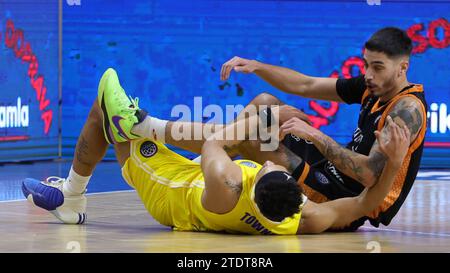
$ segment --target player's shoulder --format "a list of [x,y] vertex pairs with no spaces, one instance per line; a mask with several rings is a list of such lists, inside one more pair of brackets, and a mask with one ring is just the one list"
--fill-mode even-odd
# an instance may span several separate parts
[[406,125],[410,130],[412,136],[410,141],[413,141],[419,134],[421,130],[426,127],[426,112],[424,104],[420,99],[414,96],[400,96],[393,104],[393,105],[388,112],[388,114],[393,120],[395,122],[400,125]]
[[421,110],[423,105],[423,102],[417,97],[413,95],[407,94],[409,95],[398,95],[398,97],[392,102],[392,106],[390,108],[390,112],[396,112],[394,111],[413,109]]

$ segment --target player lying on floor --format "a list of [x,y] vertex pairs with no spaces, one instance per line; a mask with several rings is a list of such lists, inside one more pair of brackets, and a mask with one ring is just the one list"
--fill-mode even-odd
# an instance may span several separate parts
[[[259,123],[259,115],[241,119],[219,130],[205,141],[200,142],[187,140],[177,141],[169,134],[164,134],[167,142],[184,148],[191,146],[193,151],[201,147],[201,165],[170,151],[160,142],[157,131],[145,132],[152,119],[146,112],[138,107],[137,100],[130,100],[120,85],[117,75],[114,70],[110,69],[105,72],[100,81],[98,95],[78,142],[76,154],[78,158],[93,153],[104,154],[108,143],[114,144],[117,158],[122,168],[122,176],[137,192],[150,214],[159,222],[176,230],[209,231],[255,234],[286,234],[318,233],[331,229],[339,229],[374,210],[387,195],[408,150],[410,134],[406,126],[401,128],[388,117],[386,126],[376,135],[381,150],[388,160],[377,182],[356,197],[344,198],[319,204],[306,199],[299,184],[284,167],[268,161],[263,165],[247,160],[232,160],[226,150],[246,140],[218,140],[229,131],[235,132],[244,123],[249,129],[246,138],[255,133]],[[73,185],[74,181],[62,179],[42,181],[27,178],[23,183],[23,191],[28,200],[52,213],[64,223],[84,223],[86,216],[85,185]],[[281,127],[281,135],[296,134],[303,128],[290,125],[303,122],[295,118]],[[187,122],[171,122],[164,125],[166,132],[173,126],[192,126]],[[79,147],[90,147],[88,151]],[[300,179],[304,179],[306,175],[300,175]],[[75,187],[82,192],[74,192]],[[307,173],[307,168],[301,173]]]

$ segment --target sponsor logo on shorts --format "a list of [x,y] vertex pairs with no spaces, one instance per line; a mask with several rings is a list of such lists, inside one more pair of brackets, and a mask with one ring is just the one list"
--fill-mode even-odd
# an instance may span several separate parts
[[150,141],[146,141],[140,145],[140,151],[141,155],[147,158],[151,157],[157,153],[158,149],[156,144]]
[[290,134],[293,139],[298,142],[300,142],[302,139],[297,136],[293,134]]
[[326,168],[329,172],[330,173],[340,182],[343,184],[344,184],[344,181],[338,172],[335,166],[329,161],[328,160],[326,167]]
[[315,172],[315,176],[318,182],[322,184],[328,184],[330,183],[327,177],[323,174],[319,172]]
[[314,143],[311,141],[305,140],[293,134],[290,134],[292,139],[293,139],[297,142],[303,141],[307,144],[311,144],[310,145]]
[[243,165],[251,168],[255,168],[258,166],[254,163],[249,161],[243,161],[238,164]]

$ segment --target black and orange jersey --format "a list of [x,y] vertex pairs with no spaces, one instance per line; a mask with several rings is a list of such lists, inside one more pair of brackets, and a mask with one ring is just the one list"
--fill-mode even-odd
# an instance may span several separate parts
[[[349,229],[355,229],[364,224],[367,219],[376,227],[381,223],[388,225],[396,214],[405,200],[414,182],[418,172],[424,144],[424,138],[426,130],[426,119],[427,107],[422,84],[412,84],[406,87],[393,98],[385,103],[380,103],[378,97],[371,95],[366,86],[363,75],[349,79],[339,79],[336,84],[338,94],[346,104],[361,104],[357,128],[353,132],[352,139],[345,147],[359,154],[369,155],[376,139],[374,132],[383,128],[387,116],[397,101],[405,97],[411,97],[418,100],[422,106],[422,117],[423,123],[416,138],[411,144],[406,158],[397,176],[390,192],[381,205],[369,215],[354,222]],[[364,188],[362,184],[341,172],[310,143],[291,135],[283,139],[283,144],[305,160],[294,172],[292,176],[297,177],[305,193],[310,200],[317,202],[323,202],[345,197],[352,197],[361,193]]]
[[[406,87],[398,93],[395,97],[382,104],[377,97],[370,94],[366,87],[363,74],[361,76],[347,80],[341,79],[337,81],[336,88],[339,95],[346,103],[350,104],[357,103],[361,104],[358,125],[354,132],[351,140],[346,147],[357,153],[368,155],[376,139],[374,132],[376,130],[381,130],[384,126],[387,116],[396,103],[401,99],[406,97],[410,97],[419,101],[422,107],[421,112],[423,122],[418,134],[411,144],[408,153],[398,174],[391,190],[381,206],[369,216],[372,218],[379,218],[376,222],[380,222],[387,225],[398,211],[405,200],[414,182],[419,169],[424,143],[424,139],[427,127],[426,122],[427,105],[424,94],[423,86],[419,84],[412,84]],[[341,173],[329,162],[326,168],[330,174],[340,177],[345,185],[351,190],[359,193],[364,189],[362,185],[353,179]]]

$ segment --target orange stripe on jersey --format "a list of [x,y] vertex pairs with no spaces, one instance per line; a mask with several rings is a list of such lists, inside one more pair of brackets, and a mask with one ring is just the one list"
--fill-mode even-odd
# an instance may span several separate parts
[[389,209],[395,202],[398,198],[402,190],[405,180],[411,158],[411,154],[409,150],[404,160],[402,165],[395,178],[395,180],[390,191],[383,201],[384,202],[373,211],[367,215],[371,218],[377,218],[380,213],[385,211]]
[[298,184],[302,187],[304,193],[308,198],[310,200],[317,203],[322,203],[328,201],[328,198],[319,192],[316,191],[304,183],[305,180],[310,170],[310,166],[305,161],[305,166],[303,170],[301,175],[298,180]]
[[361,103],[362,105],[365,99],[370,93],[368,89],[367,88],[363,94],[361,101]]
[[[425,137],[427,126],[427,120],[426,111],[425,107],[423,103],[420,103],[422,109],[421,114],[422,112],[422,118],[423,124],[421,129],[419,133],[416,138],[410,146],[410,148],[409,148],[412,152],[416,150],[421,144]],[[413,97],[418,100],[418,98],[414,96]],[[409,95],[407,96],[411,96],[413,95]]]
[[298,181],[299,183],[304,182],[310,170],[310,168],[309,164],[305,162],[305,165],[303,169],[302,173],[299,178]]
[[391,109],[395,106],[397,101],[401,99],[406,97],[411,98],[418,101],[420,103],[422,111],[421,111],[423,123],[418,135],[417,134],[416,138],[410,146],[409,150],[416,150],[420,145],[425,135],[427,125],[427,121],[425,107],[420,99],[413,95],[408,93],[399,95],[399,96],[394,97],[385,110],[382,115],[378,124],[377,131],[381,131],[385,124],[386,119]]
[[414,93],[418,93],[423,92],[423,86],[424,85],[418,84],[410,88],[405,91],[398,94],[385,104],[381,106],[379,106],[380,101],[378,99],[371,109],[371,113],[373,113],[382,109],[382,108],[387,106],[386,110],[384,111],[389,111],[395,101],[396,101],[401,97],[414,92]]
[[410,88],[414,91],[409,90],[394,97],[389,103],[387,107],[384,111],[378,124],[377,130],[381,131],[385,124],[386,118],[390,111],[395,105],[397,101],[405,97],[412,98],[419,101],[422,109],[422,117],[423,123],[418,135],[412,143],[411,143],[406,156],[398,173],[391,189],[387,196],[379,207],[367,216],[372,218],[376,218],[379,214],[381,212],[385,211],[391,207],[395,202],[398,198],[402,190],[408,170],[409,164],[410,164],[411,156],[421,144],[423,142],[425,135],[427,126],[425,110],[425,107],[421,101],[417,97],[409,93],[414,92],[423,92],[422,85],[418,85],[417,88]]

